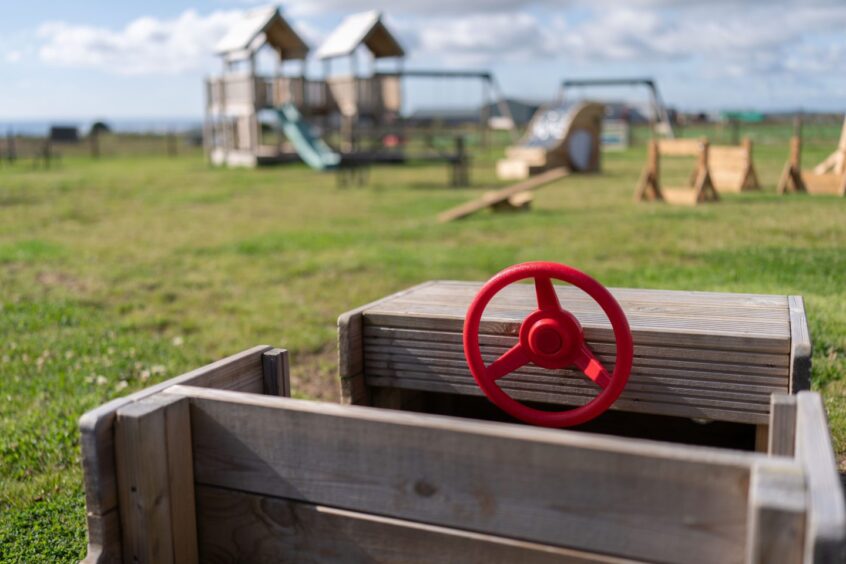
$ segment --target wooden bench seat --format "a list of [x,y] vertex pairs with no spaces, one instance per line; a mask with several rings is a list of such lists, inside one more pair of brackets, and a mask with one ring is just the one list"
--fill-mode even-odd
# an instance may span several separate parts
[[[645,413],[765,425],[769,416],[769,397],[774,392],[791,393],[809,388],[810,346],[802,299],[797,296],[762,295],[627,289],[611,289],[629,319],[635,346],[635,357],[630,382],[612,409]],[[466,310],[481,283],[439,281],[428,283],[346,314],[341,319],[340,345],[344,355],[356,358],[355,366],[345,369],[345,401],[364,404],[360,396],[373,387],[436,391],[465,395],[482,395],[468,369],[463,352],[462,331]],[[575,370],[549,371],[530,364],[503,378],[502,387],[516,399],[563,405],[581,405],[596,395],[598,388]],[[536,307],[533,286],[517,285],[504,289],[488,307],[483,318],[480,342],[484,359],[488,364],[516,343],[519,324]],[[557,286],[560,304],[580,320],[589,344],[609,370],[613,367],[615,346],[610,324],[596,303],[572,286]]]

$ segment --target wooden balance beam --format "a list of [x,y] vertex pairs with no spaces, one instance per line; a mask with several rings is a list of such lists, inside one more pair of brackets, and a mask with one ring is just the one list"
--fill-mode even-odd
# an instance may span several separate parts
[[[664,201],[673,205],[696,205],[700,203],[719,201],[719,197],[712,180],[709,165],[709,143],[707,139],[666,139],[662,140],[652,140],[649,145],[647,163],[636,188],[635,201]],[[662,186],[660,178],[660,155],[672,157],[697,157],[697,163],[690,186],[667,188]]]
[[497,191],[487,193],[480,198],[466,203],[441,213],[438,217],[438,221],[443,223],[463,218],[487,208],[499,209],[508,208],[528,207],[530,199],[526,199],[527,193],[540,187],[570,175],[570,169],[560,167],[545,172],[533,177]]
[[801,136],[795,135],[791,138],[789,159],[782,173],[777,189],[778,194],[784,194],[788,192],[803,192],[815,195],[829,195],[846,196],[846,119],[844,124],[839,143],[837,149],[810,172],[802,172],[801,161],[801,153],[802,145]]

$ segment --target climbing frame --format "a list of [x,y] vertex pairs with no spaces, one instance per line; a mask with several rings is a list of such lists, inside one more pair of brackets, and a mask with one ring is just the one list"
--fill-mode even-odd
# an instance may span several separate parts
[[[712,180],[709,165],[709,144],[707,139],[688,139],[666,140],[653,140],[649,143],[647,162],[636,189],[635,196],[636,201],[664,201],[673,205],[696,205],[700,203],[719,201],[719,197]],[[697,166],[691,178],[690,186],[666,188],[661,185],[660,160],[662,155],[672,157],[697,157]]]

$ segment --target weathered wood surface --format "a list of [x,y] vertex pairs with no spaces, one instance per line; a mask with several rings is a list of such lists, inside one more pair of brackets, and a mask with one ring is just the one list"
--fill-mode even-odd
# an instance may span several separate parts
[[802,562],[805,527],[807,512],[805,482],[805,477],[800,464],[784,464],[780,466],[756,466],[753,470],[749,496],[749,542],[747,546],[747,563],[752,564],[797,564]]
[[118,410],[115,426],[115,441],[118,481],[118,491],[124,562],[141,563],[197,562],[197,551],[191,435],[187,400],[178,397],[158,395],[126,406]]
[[794,394],[800,391],[810,390],[812,362],[812,345],[803,298],[799,296],[789,296],[788,301],[791,339],[790,358],[790,369],[791,373],[790,392]]
[[832,444],[828,429],[825,411],[821,396],[812,392],[799,392],[797,398],[796,454],[805,471],[810,508],[807,523],[805,553],[804,559],[806,563],[832,564],[846,562],[846,512],[843,489],[838,473]]
[[383,301],[401,297],[402,295],[416,291],[429,285],[433,282],[425,282],[344,313],[337,319],[338,331],[338,369],[341,403],[350,403],[364,405],[369,404],[363,373],[363,337],[362,314],[365,310],[375,307]]
[[197,492],[200,556],[202,561],[212,563],[247,562],[259,563],[280,562],[362,563],[456,563],[504,564],[521,563],[547,564],[566,562],[577,564],[622,564],[634,561],[547,545],[419,523],[284,499],[207,486],[199,486]]
[[780,393],[773,393],[771,398],[768,453],[773,455],[794,457],[795,452],[796,410],[796,396]]
[[79,420],[87,515],[89,530],[88,560],[92,562],[114,561],[103,550],[111,554],[112,548],[104,549],[104,538],[110,539],[109,547],[115,545],[120,546],[120,529],[117,517],[118,498],[117,493],[114,435],[114,423],[117,410],[154,395],[170,386],[181,384],[261,393],[263,384],[262,354],[271,347],[262,345],[239,353],[124,397],[115,399],[84,414]]
[[324,404],[179,386],[165,393],[190,397],[196,484],[242,491],[477,532],[649,560],[697,562],[742,562],[746,551],[748,486],[753,463],[781,466],[791,461],[712,449],[674,446],[651,442],[466,420],[370,408]]
[[[791,350],[800,360],[804,353],[793,346],[790,338],[806,330],[801,300],[788,296],[611,289],[629,319],[634,339],[635,357],[628,386],[614,407],[627,410],[768,425],[770,393],[791,391]],[[463,352],[462,334],[465,312],[481,284],[458,282],[436,282],[364,309],[362,349],[366,385],[478,395]],[[514,398],[580,406],[597,393],[596,386],[571,369],[550,371],[529,364],[500,380]],[[520,323],[537,305],[533,286],[516,284],[503,290],[489,305],[482,320],[480,342],[483,359],[489,364],[516,343]],[[600,307],[582,292],[570,286],[555,287],[562,306],[576,316],[583,325],[589,346],[609,370],[614,367],[615,349],[612,329]]]
[[509,187],[487,194],[483,197],[466,203],[441,213],[438,217],[439,222],[447,222],[460,219],[509,199],[519,193],[533,190],[570,175],[569,169],[562,167],[549,170]]

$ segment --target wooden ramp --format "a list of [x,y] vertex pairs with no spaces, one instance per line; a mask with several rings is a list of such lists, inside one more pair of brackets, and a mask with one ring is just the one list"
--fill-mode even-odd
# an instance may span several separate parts
[[530,191],[570,175],[570,169],[563,167],[550,170],[531,178],[500,190],[486,194],[480,198],[466,203],[441,213],[438,217],[438,221],[442,223],[460,219],[489,207],[494,207],[507,201],[516,195]]

